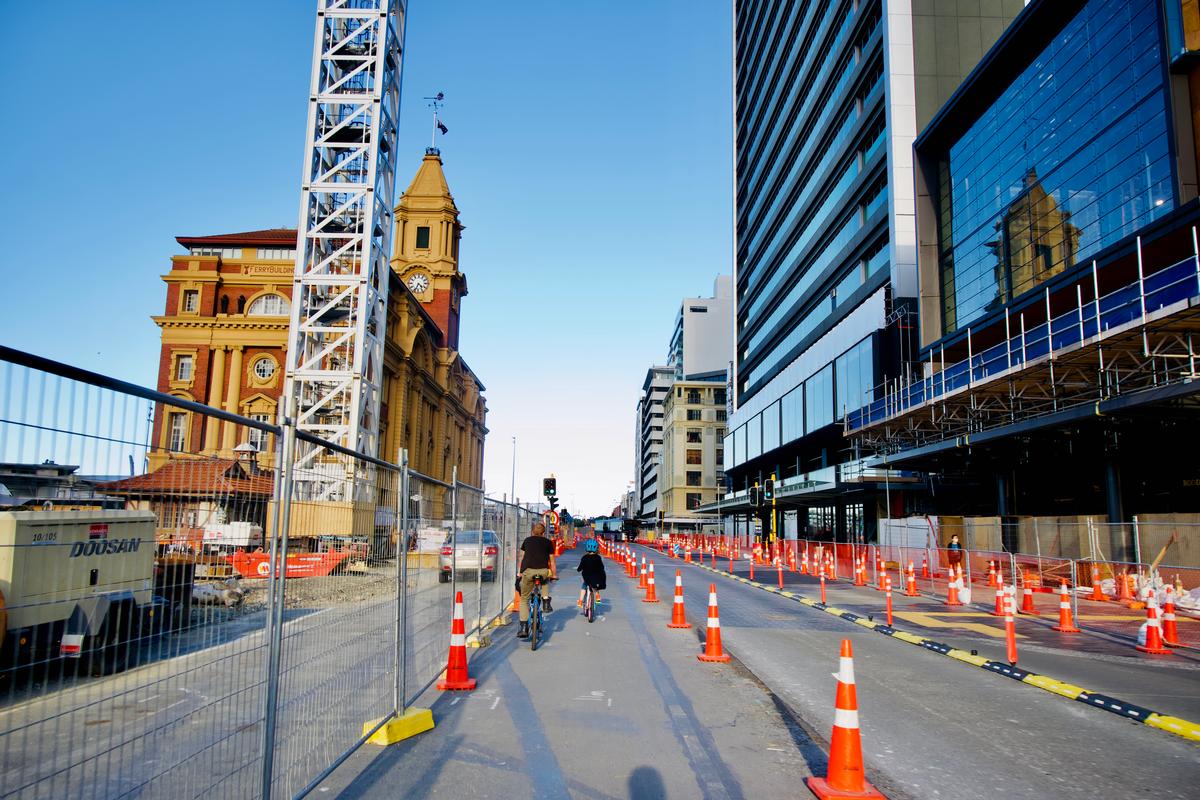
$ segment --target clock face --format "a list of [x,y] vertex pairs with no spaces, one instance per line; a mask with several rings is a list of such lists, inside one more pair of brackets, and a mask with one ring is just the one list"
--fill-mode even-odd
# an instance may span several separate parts
[[421,273],[414,273],[407,279],[407,286],[413,293],[418,294],[424,292],[429,286],[429,278],[425,275]]

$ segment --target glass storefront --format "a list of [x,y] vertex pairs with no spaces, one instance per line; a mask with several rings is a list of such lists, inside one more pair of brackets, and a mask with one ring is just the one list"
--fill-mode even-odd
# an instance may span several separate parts
[[1039,285],[1174,208],[1162,42],[1155,0],[1091,0],[951,147],[939,165],[937,200],[944,333],[953,332]]

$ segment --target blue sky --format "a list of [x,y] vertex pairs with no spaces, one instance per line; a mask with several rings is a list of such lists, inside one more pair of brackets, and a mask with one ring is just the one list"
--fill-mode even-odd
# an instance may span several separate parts
[[[509,492],[513,436],[517,437],[516,495],[533,500],[544,474],[556,473],[562,499],[572,511],[606,512],[633,475],[634,406],[648,365],[663,361],[680,298],[709,294],[715,274],[731,271],[730,15],[727,3],[686,0],[492,3],[461,0],[412,0],[402,103],[399,189],[406,187],[429,140],[430,118],[423,96],[445,92],[448,134],[440,139],[447,176],[465,225],[461,264],[471,290],[463,305],[462,355],[487,386],[490,426],[484,473],[489,493]],[[128,0],[112,4],[25,4],[9,7],[0,37],[0,59],[11,123],[0,128],[0,153],[9,188],[0,197],[7,233],[0,259],[11,299],[0,319],[0,343],[151,386],[158,366],[159,333],[149,317],[162,311],[169,256],[181,252],[173,237],[296,225],[315,3],[298,1],[174,3]]]

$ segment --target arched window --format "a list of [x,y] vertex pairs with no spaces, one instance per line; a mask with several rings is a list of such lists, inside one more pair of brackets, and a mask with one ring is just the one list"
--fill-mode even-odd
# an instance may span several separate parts
[[255,316],[286,316],[289,312],[288,304],[285,298],[276,294],[269,294],[258,297],[250,305],[246,315]]

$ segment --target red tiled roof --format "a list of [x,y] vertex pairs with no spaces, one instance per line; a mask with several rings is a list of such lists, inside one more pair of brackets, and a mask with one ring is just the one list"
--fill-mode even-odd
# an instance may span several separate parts
[[230,459],[176,459],[168,462],[152,472],[98,485],[101,490],[108,493],[122,495],[217,495],[244,494],[270,496],[273,491],[273,478],[269,471],[250,476],[237,461]]
[[271,229],[205,236],[177,236],[175,241],[184,246],[214,244],[268,244],[295,243],[297,238],[297,230],[286,228]]

